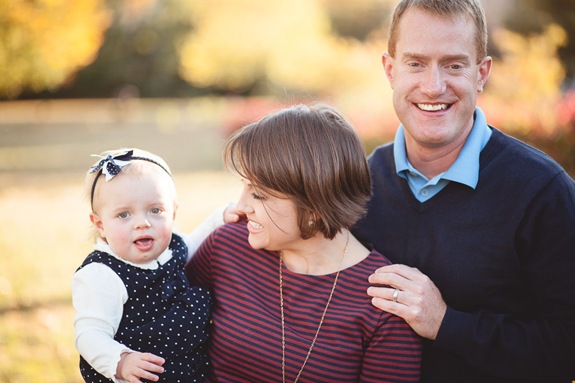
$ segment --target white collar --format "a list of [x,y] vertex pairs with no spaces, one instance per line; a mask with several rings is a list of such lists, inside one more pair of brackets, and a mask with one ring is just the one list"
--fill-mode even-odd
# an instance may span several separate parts
[[117,259],[127,264],[137,267],[141,269],[153,270],[157,269],[161,265],[163,265],[171,259],[173,255],[172,251],[169,247],[163,252],[159,255],[157,259],[146,263],[139,264],[128,261],[118,256],[113,252],[108,243],[103,240],[102,238],[98,238],[94,246],[94,250],[101,251],[107,253]]

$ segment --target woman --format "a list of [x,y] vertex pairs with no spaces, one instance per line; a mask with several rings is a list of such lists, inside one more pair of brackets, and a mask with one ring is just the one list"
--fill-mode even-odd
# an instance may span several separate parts
[[225,147],[225,165],[242,178],[243,190],[236,209],[246,217],[245,221],[223,226],[211,234],[185,267],[191,283],[207,287],[214,292],[213,329],[210,349],[211,381],[232,382],[418,382],[421,353],[420,340],[402,319],[375,308],[366,293],[369,275],[377,268],[390,262],[382,255],[367,249],[351,235],[349,228],[364,214],[364,206],[371,194],[371,182],[362,146],[356,133],[349,123],[331,107],[321,106],[292,106],[236,131]]

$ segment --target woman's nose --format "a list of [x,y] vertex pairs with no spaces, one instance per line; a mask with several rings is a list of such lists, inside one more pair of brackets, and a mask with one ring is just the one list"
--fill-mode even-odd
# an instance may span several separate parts
[[252,206],[249,201],[248,194],[247,190],[243,190],[241,195],[236,205],[236,210],[244,214],[249,214],[254,212],[254,210]]

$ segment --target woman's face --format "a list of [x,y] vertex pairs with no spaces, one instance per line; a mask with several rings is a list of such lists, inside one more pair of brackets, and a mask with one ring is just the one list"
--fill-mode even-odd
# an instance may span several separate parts
[[236,207],[238,210],[246,215],[248,222],[249,237],[248,239],[251,246],[256,249],[264,249],[272,251],[277,251],[289,249],[297,242],[302,240],[297,217],[297,210],[295,205],[289,197],[275,197],[256,189],[249,180],[243,179],[243,190]]

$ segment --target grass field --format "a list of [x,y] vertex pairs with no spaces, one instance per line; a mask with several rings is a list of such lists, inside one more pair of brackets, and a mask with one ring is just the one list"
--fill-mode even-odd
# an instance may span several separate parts
[[73,344],[73,311],[71,303],[70,281],[74,272],[91,249],[89,237],[89,207],[82,194],[84,174],[95,159],[90,156],[104,150],[125,147],[137,147],[151,151],[163,157],[172,169],[179,193],[180,207],[177,219],[177,228],[188,232],[216,207],[235,199],[239,194],[240,182],[221,171],[221,152],[230,116],[228,103],[218,99],[157,99],[129,100],[100,99],[96,100],[40,100],[0,102],[0,311],[0,383],[82,383],[77,365],[78,357]]
[[[71,305],[70,280],[75,270],[92,248],[88,239],[89,217],[89,207],[82,195],[83,174],[62,176],[0,176],[0,207],[2,227],[0,234],[0,331],[0,383],[82,383],[77,366],[78,356],[73,344],[73,310]],[[239,195],[240,187],[239,181],[223,172],[215,171],[179,173],[174,175],[178,189],[180,204],[177,220],[177,229],[188,232],[215,208],[235,199]]]

